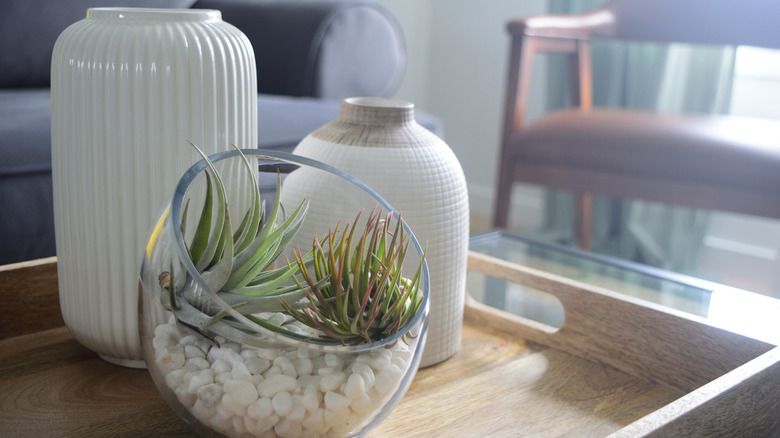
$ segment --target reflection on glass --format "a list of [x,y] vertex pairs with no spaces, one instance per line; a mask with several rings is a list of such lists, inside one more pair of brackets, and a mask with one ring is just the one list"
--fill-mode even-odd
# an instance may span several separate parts
[[[470,250],[623,294],[707,319],[711,324],[776,344],[780,342],[780,300],[645,266],[523,238],[504,232],[493,232],[471,237]],[[564,312],[558,300],[546,293],[474,272],[469,272],[467,285],[469,293],[475,300],[557,328],[563,324]]]

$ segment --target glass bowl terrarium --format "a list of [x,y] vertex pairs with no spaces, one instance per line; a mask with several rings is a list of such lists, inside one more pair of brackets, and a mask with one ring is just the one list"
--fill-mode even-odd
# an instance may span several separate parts
[[[203,434],[232,436],[335,437],[362,435],[378,424],[401,399],[415,375],[424,347],[428,309],[428,273],[423,248],[397,212],[375,192],[350,176],[320,162],[281,152],[257,150],[234,150],[205,157],[184,174],[149,238],[140,274],[139,327],[145,361],[158,389],[177,414]],[[285,182],[297,179],[333,185],[332,199],[309,199],[304,185],[286,190]],[[362,202],[367,207],[350,212]]]

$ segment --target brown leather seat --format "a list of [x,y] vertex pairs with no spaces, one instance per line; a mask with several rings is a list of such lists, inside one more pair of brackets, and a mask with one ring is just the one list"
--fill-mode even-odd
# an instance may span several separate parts
[[[590,227],[589,210],[591,193],[780,218],[780,122],[733,116],[669,115],[633,110],[597,109],[592,107],[591,63],[589,46],[591,38],[624,38],[664,43],[672,41],[720,44],[732,42],[780,48],[780,33],[775,24],[780,18],[780,2],[709,0],[613,0],[598,10],[578,16],[542,16],[513,21],[508,25],[513,38],[508,82],[505,121],[494,223],[498,227],[506,227],[512,182],[520,181],[570,190],[577,195],[581,246],[588,247]],[[575,108],[551,113],[526,126],[523,121],[534,55],[541,52],[570,53],[575,87]]]

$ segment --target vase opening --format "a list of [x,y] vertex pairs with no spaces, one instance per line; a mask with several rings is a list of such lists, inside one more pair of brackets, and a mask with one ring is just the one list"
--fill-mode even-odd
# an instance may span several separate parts
[[350,105],[361,107],[385,108],[414,109],[414,104],[407,101],[396,99],[372,97],[352,97],[345,99],[345,102]]
[[217,10],[199,9],[175,9],[153,8],[111,7],[104,8],[88,8],[86,19],[119,20],[173,22],[204,22],[221,20],[221,12]]
[[394,127],[404,126],[415,121],[414,114],[414,104],[406,101],[396,99],[372,97],[354,97],[344,99],[341,104],[339,115],[337,122],[349,125],[377,126]]

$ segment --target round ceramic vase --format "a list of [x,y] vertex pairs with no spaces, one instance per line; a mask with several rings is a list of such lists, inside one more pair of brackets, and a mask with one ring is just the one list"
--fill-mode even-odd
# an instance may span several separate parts
[[[469,208],[466,182],[460,163],[445,142],[416,122],[413,103],[386,98],[349,98],[342,101],[339,117],[305,137],[294,150],[295,154],[315,159],[338,168],[368,184],[397,209],[423,245],[427,244],[426,258],[430,272],[430,312],[427,342],[420,366],[429,366],[445,360],[458,351],[460,345],[465,288],[469,227]],[[304,226],[322,235],[327,229],[316,230],[317,224],[328,224],[359,207],[364,208],[367,215],[376,204],[373,199],[341,196],[343,183],[333,178],[319,177],[301,172],[289,176],[282,190],[282,197],[307,195],[310,199],[309,219]]]
[[109,362],[132,367],[144,367],[138,333],[137,294],[138,274],[147,236],[159,211],[180,176],[199,156],[188,142],[196,144],[207,153],[230,149],[232,143],[244,148],[257,145],[257,107],[255,55],[247,38],[236,28],[222,21],[220,11],[198,10],[119,8],[89,8],[86,18],[68,27],[56,41],[52,62],[52,159],[60,303],[64,319],[74,338]]

